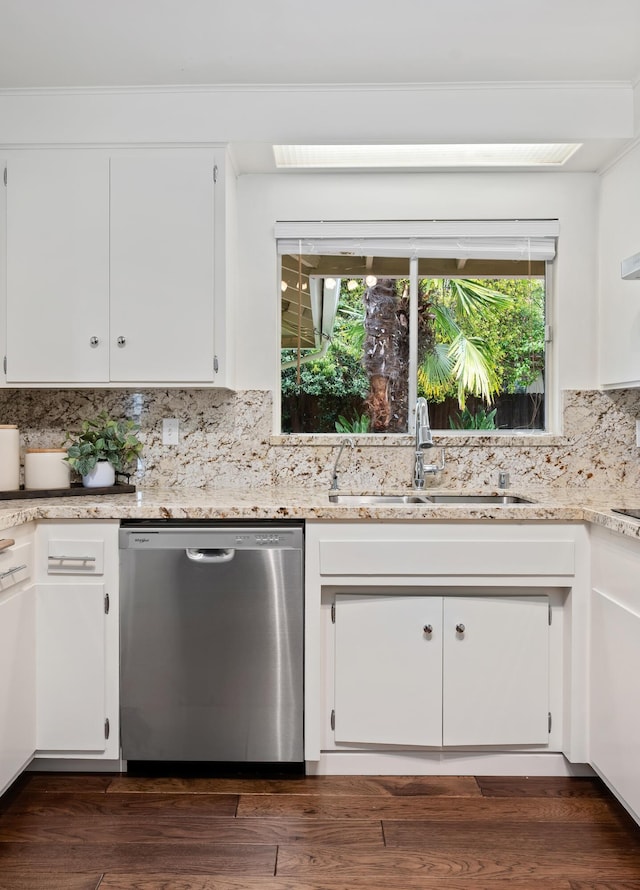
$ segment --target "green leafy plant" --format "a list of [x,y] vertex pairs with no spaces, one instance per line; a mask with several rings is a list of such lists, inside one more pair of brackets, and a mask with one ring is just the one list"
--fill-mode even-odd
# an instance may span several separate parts
[[370,419],[366,413],[360,416],[355,416],[351,419],[348,419],[340,414],[335,424],[336,431],[340,433],[369,433]]
[[89,473],[99,461],[109,461],[116,471],[121,473],[141,455],[143,446],[137,435],[139,427],[133,420],[114,420],[103,410],[95,418],[83,421],[79,433],[68,433],[64,445],[68,444],[66,462],[83,477]]
[[488,412],[484,408],[479,407],[474,414],[466,408],[459,412],[456,417],[449,417],[450,429],[459,429],[491,430],[496,429],[495,417],[497,409],[495,408]]

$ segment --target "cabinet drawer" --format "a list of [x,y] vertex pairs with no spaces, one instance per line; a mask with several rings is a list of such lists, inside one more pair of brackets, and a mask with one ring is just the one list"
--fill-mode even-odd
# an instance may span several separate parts
[[573,575],[574,571],[574,545],[573,541],[499,540],[487,540],[450,539],[416,541],[321,541],[320,546],[320,570],[322,575],[363,575],[400,576],[407,575],[490,576],[494,575],[525,576]]
[[46,560],[46,575],[80,575],[99,576],[103,574],[104,568],[104,540],[89,540],[53,538],[47,541]]
[[[0,533],[0,593],[8,590],[30,578],[32,573],[32,546],[31,541],[14,542],[12,537],[8,537]],[[13,542],[6,547],[8,541]]]

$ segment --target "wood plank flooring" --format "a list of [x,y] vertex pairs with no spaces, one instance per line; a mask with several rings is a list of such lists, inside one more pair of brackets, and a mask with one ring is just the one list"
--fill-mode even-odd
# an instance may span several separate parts
[[597,779],[473,777],[315,777],[284,779],[145,778],[116,775],[29,774],[22,777],[0,801],[0,890],[322,890],[576,890],[640,890],[640,829]]

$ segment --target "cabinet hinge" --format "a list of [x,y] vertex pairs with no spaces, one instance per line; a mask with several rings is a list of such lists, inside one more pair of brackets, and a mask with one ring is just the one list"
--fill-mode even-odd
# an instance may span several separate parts
[[330,722],[331,730],[335,732],[335,710],[331,710]]
[[548,325],[545,325],[545,342],[550,343],[552,340],[552,327],[550,324],[546,324]]
[[549,603],[548,606],[548,624],[551,625],[552,623],[552,610],[551,603]]
[[110,725],[109,718],[106,718],[105,721],[104,726],[104,730],[105,740],[109,740],[110,730]]
[[3,173],[3,178],[4,184],[6,187],[7,183],[7,175],[8,177],[7,171],[7,167],[5,167]]
[[548,714],[548,731],[549,735],[551,733],[552,725],[552,715],[550,711]]
[[7,371],[7,357],[5,354],[3,361],[3,366],[4,372],[6,375]]
[[108,615],[109,614],[110,604],[110,598],[108,593],[105,593],[104,598],[104,613]]
[[213,365],[214,373],[217,373],[219,369],[219,364],[217,355],[214,355],[213,361]]
[[218,166],[214,164],[213,171],[213,179],[214,183],[217,183],[218,175]]
[[335,604],[334,602],[331,606],[331,620],[334,625],[336,621],[336,609]]

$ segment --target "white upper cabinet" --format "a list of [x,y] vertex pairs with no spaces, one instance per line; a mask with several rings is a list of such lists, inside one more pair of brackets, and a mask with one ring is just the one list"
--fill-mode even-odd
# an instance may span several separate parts
[[[7,385],[176,384],[230,385],[227,356],[222,354],[229,336],[215,327],[229,322],[223,304],[226,299],[224,256],[226,245],[224,199],[230,185],[224,158],[211,149],[152,149],[34,150],[11,153],[7,161]],[[219,185],[214,181],[220,167]]]
[[108,353],[109,269],[109,163],[107,157],[91,151],[32,151],[17,154],[8,161],[7,187],[7,383],[71,382],[102,383],[109,381]]
[[159,152],[111,157],[111,315],[110,360],[112,381],[131,381],[212,382],[214,378],[213,303],[214,287],[214,161],[210,152]]
[[621,276],[621,261],[640,252],[640,215],[637,210],[640,197],[640,145],[637,145],[601,176],[600,187],[598,280],[599,302],[598,328],[599,348],[599,383],[606,388],[640,387],[640,279],[623,280]]

